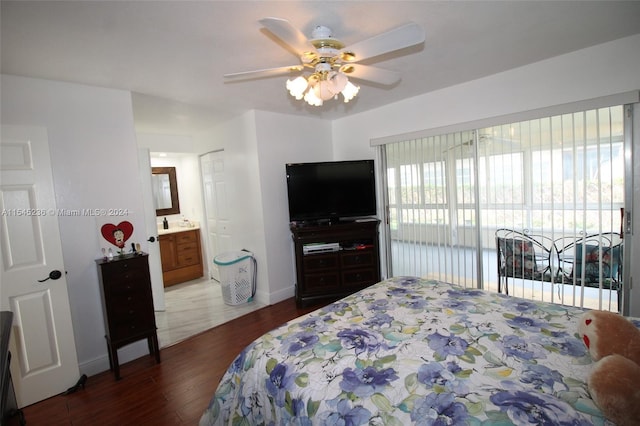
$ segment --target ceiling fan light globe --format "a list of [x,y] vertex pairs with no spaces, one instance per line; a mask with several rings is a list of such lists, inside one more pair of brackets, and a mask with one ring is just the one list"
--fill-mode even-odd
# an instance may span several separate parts
[[347,103],[351,100],[356,96],[360,89],[360,87],[355,85],[351,82],[347,82],[346,86],[342,92],[342,94],[344,98],[344,102]]
[[305,94],[304,99],[309,105],[316,106],[320,106],[323,104],[323,100],[316,96],[315,91],[311,89]]
[[289,92],[293,96],[298,100],[302,99],[305,91],[308,86],[308,82],[302,75],[293,80],[288,79],[286,83],[286,87]]
[[315,96],[324,101],[333,98],[337,92],[334,91],[333,83],[328,80],[321,80],[316,84],[310,92],[313,91]]
[[349,83],[348,79],[346,75],[340,72],[334,72],[329,76],[329,81],[331,82],[333,95],[336,95],[343,91],[348,83]]

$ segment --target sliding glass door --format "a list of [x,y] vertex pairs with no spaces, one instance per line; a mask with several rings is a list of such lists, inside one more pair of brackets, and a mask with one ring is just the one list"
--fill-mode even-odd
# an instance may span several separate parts
[[[393,275],[419,275],[462,285],[497,290],[501,267],[504,274],[504,258],[500,259],[496,242],[496,230],[505,228],[543,241],[549,257],[548,265],[532,265],[542,272],[509,277],[510,294],[534,299],[617,311],[622,283],[622,213],[625,206],[625,160],[624,107],[616,106],[460,132],[401,141],[384,145],[383,153],[386,170],[391,267]],[[596,244],[597,251],[586,253]]]

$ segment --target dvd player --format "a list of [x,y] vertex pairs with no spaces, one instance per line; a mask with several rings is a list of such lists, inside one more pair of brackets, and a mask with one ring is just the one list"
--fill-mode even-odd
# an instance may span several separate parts
[[339,251],[340,247],[339,243],[319,243],[307,244],[303,245],[303,253],[306,254],[318,253]]

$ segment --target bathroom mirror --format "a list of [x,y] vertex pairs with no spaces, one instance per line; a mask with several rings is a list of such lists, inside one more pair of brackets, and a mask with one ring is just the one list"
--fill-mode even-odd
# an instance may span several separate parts
[[160,216],[180,213],[178,193],[175,167],[152,167],[152,186],[154,202],[156,209],[156,215]]

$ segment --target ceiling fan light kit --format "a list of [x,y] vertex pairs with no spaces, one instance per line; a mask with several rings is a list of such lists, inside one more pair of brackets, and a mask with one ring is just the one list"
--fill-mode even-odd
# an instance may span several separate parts
[[312,39],[308,40],[304,35],[287,21],[279,18],[264,18],[259,21],[271,32],[299,53],[300,65],[251,71],[224,75],[228,79],[265,77],[299,71],[309,68],[313,70],[312,74],[302,75],[286,81],[286,88],[295,99],[302,100],[313,106],[322,106],[325,100],[336,99],[341,93],[346,104],[358,94],[360,87],[349,81],[348,74],[358,79],[371,81],[379,84],[390,85],[400,81],[399,73],[356,63],[360,61],[424,42],[425,37],[422,28],[413,22],[355,44],[352,49],[346,50],[344,45],[340,40],[333,38],[331,29],[324,26],[317,26],[312,33]]
[[332,98],[336,99],[341,92],[346,103],[353,99],[357,94],[360,88],[349,81],[346,75],[339,71],[331,71],[317,71],[308,77],[300,76],[292,80],[288,79],[286,83],[286,87],[290,94],[298,100],[304,99],[309,105],[316,106],[321,106],[323,102]]

